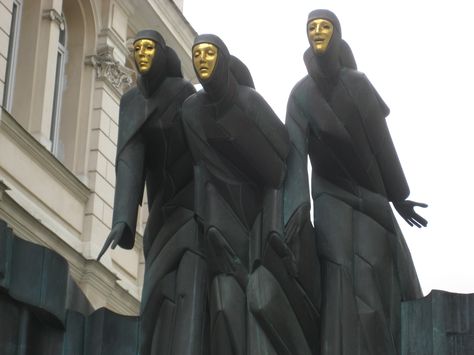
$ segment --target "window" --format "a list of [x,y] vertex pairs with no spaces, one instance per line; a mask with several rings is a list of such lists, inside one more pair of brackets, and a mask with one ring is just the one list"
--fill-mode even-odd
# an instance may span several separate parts
[[61,109],[65,80],[65,67],[67,55],[66,46],[67,35],[65,22],[63,22],[60,27],[60,31],[57,54],[56,71],[54,91],[52,114],[51,121],[50,140],[52,143],[51,150],[54,155],[61,158],[63,154],[62,149],[59,143],[59,130]]
[[12,106],[13,90],[15,78],[15,74],[19,37],[20,26],[21,12],[21,0],[14,0],[13,3],[12,14],[12,18],[10,30],[10,38],[9,42],[7,63],[5,81],[5,86],[2,104],[5,109],[9,112],[11,112]]

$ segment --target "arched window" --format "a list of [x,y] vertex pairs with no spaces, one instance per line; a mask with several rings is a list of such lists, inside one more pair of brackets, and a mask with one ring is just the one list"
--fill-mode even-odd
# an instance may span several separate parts
[[5,109],[10,113],[12,108],[13,90],[15,79],[16,62],[17,58],[18,47],[21,17],[22,4],[22,0],[14,0],[12,8],[12,18],[10,28],[10,33],[6,71],[4,92],[2,104]]
[[50,140],[52,142],[51,149],[52,153],[62,161],[63,156],[63,150],[59,142],[59,131],[61,111],[62,101],[64,91],[65,77],[65,68],[67,57],[66,43],[67,39],[66,23],[63,21],[60,26],[60,31],[58,43],[57,54],[56,71],[53,102],[52,115],[51,119]]

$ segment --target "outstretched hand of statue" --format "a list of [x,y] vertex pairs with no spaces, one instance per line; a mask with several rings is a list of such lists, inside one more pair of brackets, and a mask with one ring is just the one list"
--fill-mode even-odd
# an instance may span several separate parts
[[420,207],[425,208],[429,205],[426,204],[408,200],[393,202],[394,207],[403,219],[411,226],[416,226],[419,228],[427,226],[428,221],[415,212],[414,207]]
[[115,248],[126,232],[127,227],[126,223],[122,222],[118,222],[120,223],[115,224],[112,229],[103,246],[97,258],[98,262],[103,255],[108,249],[110,245],[112,249],[116,249]]

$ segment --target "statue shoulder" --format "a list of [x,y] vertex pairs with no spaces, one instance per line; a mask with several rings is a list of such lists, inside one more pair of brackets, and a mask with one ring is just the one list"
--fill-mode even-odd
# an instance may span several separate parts
[[188,80],[180,77],[168,77],[167,80],[170,84],[175,85],[184,89],[192,89],[194,92],[195,90],[193,84]]
[[179,77],[167,77],[161,88],[161,95],[165,92],[171,93],[171,96],[178,95],[187,97],[196,92],[191,82],[183,78]]
[[377,108],[379,111],[379,115],[385,117],[390,113],[390,110],[382,98],[364,73],[353,69],[345,68],[341,71],[341,80],[353,98],[360,107],[364,107],[364,113],[367,108]]
[[367,85],[371,86],[370,82],[366,75],[364,73],[354,69],[346,68],[344,67],[341,71],[340,77],[346,86],[356,86],[356,88],[361,86],[362,85],[367,86]]
[[256,114],[260,115],[260,114],[268,112],[269,108],[273,112],[270,107],[270,106],[263,96],[253,88],[247,86],[239,85],[238,90],[237,96],[238,98],[235,103],[245,112],[251,116],[249,117],[255,117]]
[[316,88],[316,83],[312,77],[308,75],[306,75],[296,83],[290,93],[289,99],[295,99],[299,100],[304,101],[304,97],[314,95],[315,91],[317,91]]
[[305,92],[311,87],[315,85],[315,83],[313,79],[308,75],[306,75],[295,84],[290,94],[290,95],[294,95],[300,93],[301,91],[305,91]]
[[238,96],[241,101],[248,102],[248,100],[258,100],[263,99],[259,93],[254,89],[250,87],[243,85],[238,85],[237,88]]
[[189,96],[185,101],[183,105],[187,106],[187,107],[191,106],[195,107],[197,105],[201,105],[205,103],[206,99],[206,95],[204,91],[203,90],[199,90],[201,91],[196,92],[192,95]]
[[288,100],[288,108],[295,104],[300,107],[307,106],[304,104],[313,100],[315,94],[319,92],[316,88],[316,84],[314,80],[308,75],[299,80],[295,85],[291,91]]
[[133,87],[127,91],[122,95],[120,103],[122,104],[123,103],[131,101],[134,98],[141,94],[137,86],[135,86]]
[[196,93],[193,94],[186,98],[186,99],[183,103],[182,107],[183,119],[187,117],[193,118],[201,107],[206,103],[206,97],[205,93],[201,90]]

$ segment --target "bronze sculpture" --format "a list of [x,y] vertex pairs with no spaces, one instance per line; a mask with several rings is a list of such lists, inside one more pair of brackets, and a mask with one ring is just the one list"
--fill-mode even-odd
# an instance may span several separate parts
[[426,205],[406,200],[409,190],[385,121],[389,110],[364,74],[357,71],[348,46],[342,42],[340,25],[336,16],[328,10],[315,10],[308,15],[307,32],[310,47],[303,56],[309,74],[295,85],[288,102],[286,123],[293,146],[288,163],[292,167],[286,184],[288,200],[295,205],[293,194],[309,193],[306,172],[306,158],[308,154],[312,165],[312,177],[311,181],[316,242],[321,265],[321,355],[354,354],[400,354],[400,301],[420,298],[422,294],[410,254],[390,207],[389,201],[410,225],[425,226],[427,222],[413,211],[413,207]]
[[291,261],[284,258],[288,249],[283,234],[281,207],[281,187],[285,176],[288,147],[288,136],[284,126],[265,101],[253,88],[253,81],[246,66],[230,53],[222,40],[214,35],[200,35],[195,40],[193,48],[193,65],[204,90],[188,98],[183,106],[183,122],[195,163],[195,210],[203,235],[203,243],[210,276],[209,301],[209,354],[311,354],[310,348],[287,293],[286,285],[280,278],[290,277]]
[[199,250],[197,226],[193,217],[193,177],[192,158],[186,142],[181,122],[180,109],[182,102],[195,91],[193,86],[182,78],[180,62],[176,54],[166,43],[158,31],[144,30],[137,33],[134,44],[134,55],[138,73],[137,87],[130,90],[121,98],[116,167],[116,184],[112,230],[99,257],[103,254],[110,244],[128,249],[133,248],[138,209],[146,186],[149,208],[149,216],[144,234],[145,276],[141,307],[140,354],[205,354],[202,334],[205,326],[206,265]]

